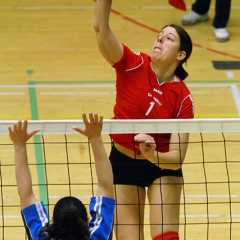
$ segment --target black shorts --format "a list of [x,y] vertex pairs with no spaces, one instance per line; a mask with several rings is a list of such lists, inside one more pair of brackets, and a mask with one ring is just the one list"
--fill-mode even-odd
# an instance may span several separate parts
[[114,180],[114,184],[132,185],[144,187],[148,187],[152,184],[155,179],[165,176],[170,176],[183,177],[181,168],[177,170],[162,169],[154,164],[147,160],[139,160],[133,159],[125,155],[118,151],[114,145],[113,145],[109,156],[113,171]]

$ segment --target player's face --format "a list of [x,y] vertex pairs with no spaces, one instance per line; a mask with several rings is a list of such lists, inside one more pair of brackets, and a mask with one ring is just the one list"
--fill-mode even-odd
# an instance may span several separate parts
[[157,60],[164,61],[172,61],[176,60],[177,55],[179,51],[180,43],[180,39],[178,34],[174,28],[169,26],[160,31],[155,41],[154,42],[151,55],[152,61],[159,61]]

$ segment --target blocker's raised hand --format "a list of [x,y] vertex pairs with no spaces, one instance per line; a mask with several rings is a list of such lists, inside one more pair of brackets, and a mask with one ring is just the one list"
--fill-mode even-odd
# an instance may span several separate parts
[[89,120],[87,117],[85,113],[83,113],[82,116],[83,121],[85,125],[85,128],[83,128],[73,127],[74,130],[82,134],[90,139],[98,138],[101,137],[101,133],[103,124],[103,116],[98,116],[98,114],[89,113]]
[[34,135],[38,132],[40,131],[40,129],[36,129],[30,132],[27,132],[28,122],[29,121],[25,120],[22,122],[23,121],[18,121],[18,122],[14,124],[12,128],[8,126],[9,136],[12,141],[14,145],[22,145],[26,144],[27,141]]

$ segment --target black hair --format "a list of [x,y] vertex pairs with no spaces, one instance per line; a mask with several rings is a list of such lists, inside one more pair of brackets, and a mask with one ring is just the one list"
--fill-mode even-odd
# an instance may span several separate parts
[[188,76],[188,74],[184,69],[182,65],[185,63],[186,63],[192,52],[192,41],[189,35],[182,27],[175,24],[170,24],[165,26],[161,29],[167,28],[165,27],[170,27],[174,28],[179,36],[180,40],[180,44],[179,51],[185,51],[186,53],[186,57],[182,60],[180,62],[174,73],[183,80]]
[[90,234],[88,226],[88,220],[87,211],[83,203],[78,199],[74,197],[69,196],[61,199],[57,202],[54,208],[53,213],[52,222],[43,228],[40,232],[39,236],[43,234],[46,235],[45,240],[51,240],[49,239],[60,240],[90,240]]

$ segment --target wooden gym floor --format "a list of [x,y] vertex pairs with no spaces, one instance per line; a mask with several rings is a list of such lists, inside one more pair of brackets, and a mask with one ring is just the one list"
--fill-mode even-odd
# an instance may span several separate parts
[[[94,6],[95,2],[84,0],[79,1],[73,0],[66,1],[42,0],[29,1],[25,0],[2,0],[0,4],[0,16],[0,120],[37,119],[79,119],[82,112],[97,112],[104,115],[104,119],[111,118],[115,97],[114,79],[115,75],[114,71],[104,60],[98,51],[92,25]],[[230,19],[227,28],[230,34],[230,41],[223,43],[219,43],[214,40],[212,24],[214,13],[214,0],[209,11],[210,20],[195,26],[184,27],[191,35],[194,46],[192,55],[186,67],[189,76],[186,82],[192,92],[195,103],[195,118],[235,118],[240,116],[240,98],[239,93],[240,71],[229,69],[218,70],[213,67],[212,61],[240,61],[240,24],[239,19],[240,5],[238,0],[232,0],[232,7]],[[190,145],[186,161],[195,162],[184,167],[184,174],[186,182],[210,181],[216,184],[190,184],[185,187],[186,203],[191,203],[181,210],[181,239],[238,239],[239,233],[239,204],[240,196],[239,191],[238,144],[234,143],[231,147],[229,158],[234,161],[229,167],[231,186],[231,194],[227,185],[218,185],[227,179],[225,165],[216,163],[207,165],[208,179],[204,178],[204,170],[201,163],[200,146]],[[115,12],[111,14],[111,26],[120,41],[124,43],[134,50],[149,53],[155,37],[161,27],[170,23],[181,24],[181,19],[187,12],[171,8],[167,1],[141,0],[137,1],[117,0],[112,2]],[[15,184],[12,146],[0,145],[2,194],[1,203],[0,235],[5,239],[24,239],[24,228],[18,227],[13,235],[12,227],[22,225],[19,210],[19,201]],[[89,158],[85,144],[72,145],[69,149],[73,164],[82,159],[88,163]],[[59,165],[53,165],[48,168],[50,182],[58,183],[67,179],[66,167]],[[89,167],[83,169],[79,168],[71,170],[73,182],[89,182]],[[208,159],[215,161],[221,159],[224,154],[222,143],[216,144],[207,150]],[[65,153],[56,143],[46,147],[47,158],[55,161]],[[50,203],[54,204],[59,196],[67,195],[69,191],[68,187],[50,187]],[[84,197],[91,195],[91,187],[83,186],[80,190],[73,186],[72,193],[77,196]],[[34,164],[32,168],[33,182],[37,185],[42,179]],[[29,160],[33,165],[36,161],[36,150],[33,146],[29,146]],[[57,141],[64,142],[63,136],[46,136],[47,141],[53,142]],[[44,190],[36,186],[35,190],[37,195],[44,199]],[[10,143],[8,136],[0,135],[1,144]],[[146,239],[150,239],[148,226],[146,226]],[[189,12],[192,1],[186,0]],[[198,136],[192,136],[192,140],[197,140]],[[239,139],[237,135],[228,138]],[[88,203],[88,198],[84,198],[84,202]],[[148,216],[146,211],[146,224],[148,221]],[[206,185],[209,191],[206,196]],[[77,140],[76,136],[70,138]],[[231,200],[235,203],[230,205]]]

